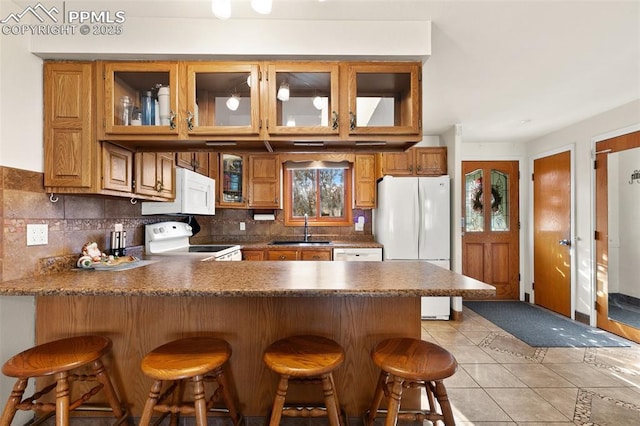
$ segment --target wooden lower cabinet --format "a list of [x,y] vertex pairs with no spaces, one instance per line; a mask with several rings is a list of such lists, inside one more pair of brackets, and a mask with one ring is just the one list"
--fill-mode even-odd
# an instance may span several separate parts
[[264,260],[264,251],[262,250],[248,250],[242,249],[242,260],[251,261],[260,261]]
[[297,249],[293,248],[283,248],[281,249],[255,250],[242,250],[243,260],[256,261],[264,260],[273,261],[282,261],[286,260],[293,261],[332,261],[332,250],[329,248],[316,248],[312,249],[302,248]]
[[300,260],[307,261],[305,260],[316,261],[332,261],[332,250],[302,250],[300,253]]
[[266,260],[298,260],[298,250],[285,249],[287,250],[268,250],[266,253]]

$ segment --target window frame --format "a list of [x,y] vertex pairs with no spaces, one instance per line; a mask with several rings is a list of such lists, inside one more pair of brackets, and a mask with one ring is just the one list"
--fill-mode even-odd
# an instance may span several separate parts
[[[308,217],[308,225],[313,227],[332,226],[352,226],[353,222],[353,206],[352,202],[353,192],[353,163],[349,161],[349,167],[344,169],[344,185],[345,189],[344,206],[345,216],[339,218],[317,217]],[[292,205],[292,182],[293,184],[292,174],[293,170],[285,168],[283,174],[284,186],[284,222],[285,226],[304,226],[304,217],[293,217]],[[320,206],[319,202],[316,206]],[[316,167],[314,170],[318,170]]]

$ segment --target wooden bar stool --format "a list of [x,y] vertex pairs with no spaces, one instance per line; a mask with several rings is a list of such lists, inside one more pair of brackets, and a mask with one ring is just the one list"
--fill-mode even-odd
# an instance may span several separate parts
[[[18,410],[40,412],[46,414],[33,424],[38,424],[55,414],[55,426],[69,426],[70,412],[79,408],[90,410],[98,408],[87,404],[88,400],[102,390],[113,414],[118,420],[116,424],[126,421],[126,412],[117,396],[110,378],[100,358],[110,351],[112,344],[107,337],[89,335],[66,338],[46,343],[28,349],[14,356],[3,365],[2,371],[5,375],[18,378],[3,412],[0,422],[0,426],[9,426]],[[29,379],[53,375],[56,381],[30,397],[22,398]],[[75,381],[98,381],[96,385],[75,400],[71,401],[71,383]],[[56,399],[55,404],[40,402],[41,398],[55,388]],[[78,374],[77,369],[90,365],[93,374]]]
[[[343,424],[340,414],[340,406],[335,387],[332,371],[341,365],[344,360],[344,350],[339,344],[332,340],[318,336],[303,335],[285,338],[272,343],[264,352],[263,359],[268,368],[279,374],[280,378],[270,418],[270,426],[278,426],[282,416],[297,417],[314,417],[327,416],[331,426],[339,426]],[[314,382],[321,383],[324,395],[325,407],[311,407],[307,405],[303,407],[284,407],[289,381],[306,381],[320,378]]]
[[[147,354],[142,361],[141,368],[144,373],[154,380],[141,417],[140,426],[149,425],[154,411],[162,413],[162,417],[170,415],[172,424],[176,424],[178,415],[183,414],[195,415],[196,426],[207,426],[207,413],[228,415],[236,426],[240,423],[241,417],[231,394],[226,377],[223,371],[223,365],[229,360],[232,351],[230,345],[224,340],[212,337],[190,337],[169,342],[156,348]],[[192,381],[194,402],[182,402],[184,381]],[[205,393],[205,381],[215,381],[218,386],[207,401]],[[221,397],[226,409],[222,412],[213,409]],[[160,395],[164,382],[168,382],[168,388]]]
[[[457,362],[452,354],[443,348],[433,343],[411,338],[392,338],[380,342],[372,351],[372,359],[381,371],[371,407],[365,414],[365,426],[372,426],[384,395],[388,398],[388,407],[385,426],[395,426],[398,419],[416,421],[430,420],[435,424],[438,420],[443,421],[445,425],[456,425],[444,384],[443,379],[452,376],[457,368]],[[403,388],[409,388],[424,387],[428,399],[429,411],[400,412],[400,406]],[[434,394],[441,409],[440,414],[434,402]]]

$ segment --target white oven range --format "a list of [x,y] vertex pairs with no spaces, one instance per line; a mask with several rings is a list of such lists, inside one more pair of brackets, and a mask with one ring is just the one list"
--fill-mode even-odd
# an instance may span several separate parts
[[191,226],[185,222],[169,221],[150,224],[145,226],[145,248],[146,254],[153,255],[179,255],[200,257],[204,260],[227,261],[239,261],[242,259],[240,245],[219,245],[215,244],[193,245],[189,244],[189,238],[193,235]]

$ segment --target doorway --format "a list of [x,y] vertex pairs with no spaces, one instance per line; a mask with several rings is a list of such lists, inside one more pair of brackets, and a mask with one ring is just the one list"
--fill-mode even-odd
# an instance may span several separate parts
[[604,140],[596,143],[595,190],[596,310],[596,323],[598,327],[640,343],[640,285],[638,279],[640,268],[638,261],[640,254],[640,212],[637,207],[640,203],[640,130]]
[[519,161],[462,161],[463,199],[462,274],[495,286],[497,291],[494,299],[519,300],[520,295],[519,250]]
[[533,160],[533,182],[533,291],[535,304],[571,318],[572,298],[571,284],[572,280],[572,237],[571,222],[572,196],[571,175],[571,151],[565,151]]

